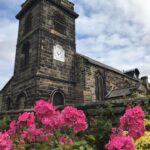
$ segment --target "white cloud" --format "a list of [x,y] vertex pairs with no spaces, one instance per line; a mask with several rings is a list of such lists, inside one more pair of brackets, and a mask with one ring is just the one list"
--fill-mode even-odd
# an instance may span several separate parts
[[11,20],[7,20],[7,19],[5,20],[1,20],[0,25],[0,88],[2,88],[10,78],[11,77],[13,73],[14,63],[15,53],[16,47],[17,31],[18,31],[17,26],[18,28],[17,22],[12,22]]
[[81,15],[77,22],[77,30],[78,34],[77,45],[77,51],[83,54],[87,54],[87,55],[104,63],[108,64],[121,70],[126,70],[138,67],[141,71],[141,75],[150,75],[150,66],[148,65],[150,56],[150,18],[149,20],[150,14],[149,0],[113,0],[109,1],[103,0],[93,0],[92,2],[89,0],[79,0],[81,1],[76,1],[84,11],[84,15]]

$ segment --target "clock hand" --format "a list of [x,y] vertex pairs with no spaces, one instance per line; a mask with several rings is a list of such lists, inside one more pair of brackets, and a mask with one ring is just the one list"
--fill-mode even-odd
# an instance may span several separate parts
[[61,53],[62,52],[59,53],[58,51],[57,54],[60,55]]

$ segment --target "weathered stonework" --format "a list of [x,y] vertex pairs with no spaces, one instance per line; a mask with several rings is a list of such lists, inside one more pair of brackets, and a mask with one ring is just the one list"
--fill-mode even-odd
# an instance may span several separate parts
[[93,102],[97,101],[95,91],[95,85],[96,85],[95,81],[95,77],[97,73],[99,73],[103,76],[104,80],[104,95],[107,95],[111,89],[116,90],[116,89],[120,89],[132,87],[135,87],[139,82],[138,80],[131,78],[128,76],[120,72],[115,70],[111,70],[108,68],[101,65],[93,64],[88,61],[89,58],[85,57],[81,55],[77,54],[76,58],[77,62],[77,69],[79,70],[81,70],[76,72],[77,80],[78,80],[76,89],[80,89],[79,91],[77,90],[78,93],[76,94],[85,102],[91,102],[91,99]]
[[[32,108],[36,101],[41,98],[46,100],[51,99],[52,102],[57,105],[70,104],[89,103],[97,101],[106,100],[112,96],[108,94],[113,92],[113,90],[136,87],[136,85],[140,83],[139,79],[130,77],[115,69],[90,59],[85,56],[80,55],[76,53],[75,23],[75,19],[79,16],[74,11],[74,4],[66,0],[27,0],[22,6],[21,10],[16,16],[19,21],[19,30],[17,44],[15,64],[14,75],[2,90],[0,97],[0,102],[1,110]],[[61,46],[65,52],[65,63],[54,59],[54,53],[53,49],[55,45],[61,45]],[[56,98],[60,99],[55,103]],[[96,84],[98,80],[99,84]]]
[[[0,91],[0,106],[2,106],[2,93]],[[0,110],[1,112],[1,107]]]

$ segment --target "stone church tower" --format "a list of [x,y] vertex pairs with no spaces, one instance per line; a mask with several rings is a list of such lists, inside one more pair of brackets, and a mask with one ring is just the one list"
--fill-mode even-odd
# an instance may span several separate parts
[[[16,54],[14,74],[11,85],[12,90],[6,90],[6,94],[10,93],[11,99],[6,98],[9,103],[14,106],[9,106],[7,107],[26,108],[31,107],[35,102],[38,98],[48,99],[48,98],[52,100],[54,105],[60,105],[66,103],[74,103],[75,97],[74,89],[75,83],[75,56],[76,52],[75,37],[75,20],[78,16],[74,11],[74,5],[67,0],[27,0],[22,6],[22,10],[18,13],[16,17],[19,21],[19,28]],[[13,99],[13,103],[9,102]],[[3,95],[5,96],[5,92]]]
[[130,98],[137,93],[149,94],[150,88],[149,83],[145,82],[146,89],[140,84],[142,83],[139,77],[140,72],[137,68],[126,72],[122,72],[114,68],[92,59],[86,56],[76,53],[75,24],[75,19],[79,16],[74,11],[74,4],[66,0],[26,0],[22,5],[21,11],[18,13],[16,17],[19,21],[19,27],[16,54],[14,74],[12,78],[8,82],[0,92],[0,110],[6,110],[30,108],[34,106],[36,100],[42,99],[46,100],[50,99],[54,105],[73,104],[99,102],[104,100]]

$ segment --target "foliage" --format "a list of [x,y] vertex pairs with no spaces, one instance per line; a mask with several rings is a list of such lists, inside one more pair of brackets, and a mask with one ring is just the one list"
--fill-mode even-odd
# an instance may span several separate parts
[[150,120],[149,119],[145,119],[144,122],[145,126],[148,131],[150,131]]
[[1,121],[0,119],[0,131],[7,130],[9,127],[10,117],[6,115],[6,117],[5,115]]
[[150,148],[150,132],[145,132],[145,134],[141,137],[135,141],[135,145],[137,150],[149,150]]
[[111,133],[112,124],[110,120],[100,120],[96,122],[96,125],[91,128],[88,133],[86,137],[86,139],[89,143],[92,146],[96,149],[98,150],[101,149],[101,150],[105,149],[104,145],[108,142],[110,133]]
[[[135,146],[136,146],[133,139],[138,140],[138,139],[143,137],[143,135],[145,135],[144,115],[144,112],[141,107],[137,106],[133,108],[132,109],[129,105],[124,115],[120,118],[120,127],[112,129],[112,134],[110,135],[110,139],[108,144],[106,146],[107,149],[110,150],[115,150],[113,149],[119,150],[123,149],[124,150],[135,150]],[[145,149],[141,149],[139,150],[143,150]]]

